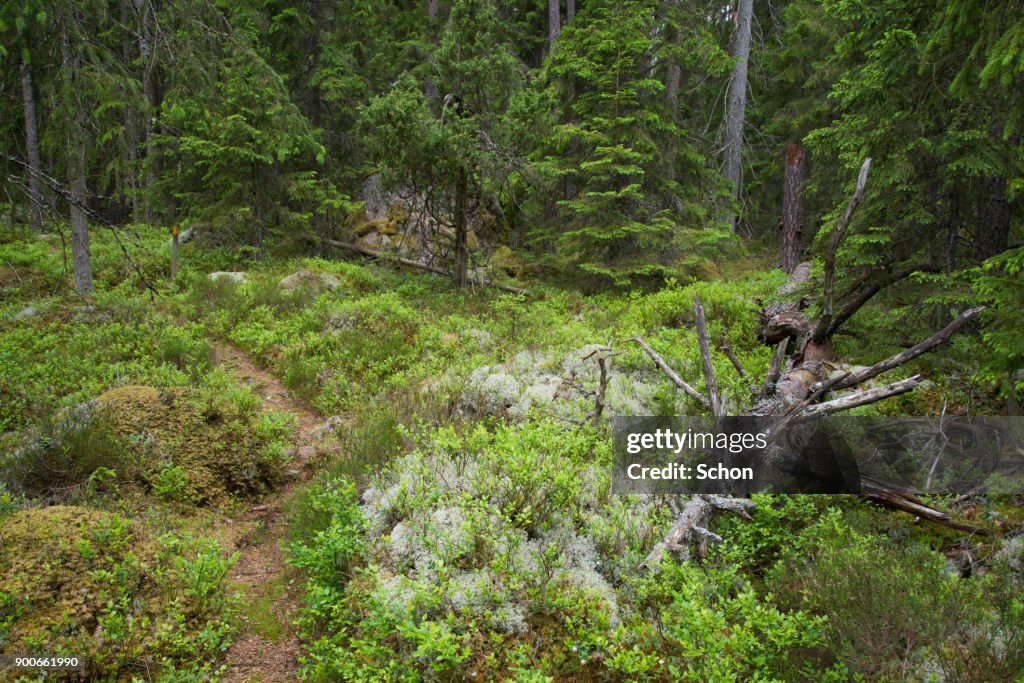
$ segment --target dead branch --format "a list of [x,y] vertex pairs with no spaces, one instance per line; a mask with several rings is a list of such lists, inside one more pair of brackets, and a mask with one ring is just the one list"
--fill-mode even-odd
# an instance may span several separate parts
[[657,367],[663,371],[674,384],[688,395],[709,409],[711,404],[708,398],[698,392],[690,385],[683,380],[641,337],[637,336],[629,340],[638,344],[647,354],[653,361]]
[[837,252],[855,211],[863,199],[867,178],[871,163],[871,157],[865,159],[860,170],[855,190],[844,212],[837,223],[825,252],[824,267],[824,279],[822,309],[822,314],[812,335],[812,339],[819,341],[827,338],[827,332],[831,325],[833,313],[833,290],[835,274],[835,263]]
[[966,311],[933,336],[902,352],[875,364],[857,373],[852,373],[835,387],[838,389],[854,386],[905,363],[947,342],[954,333],[985,310],[985,306],[979,306]]
[[592,419],[595,429],[599,426],[601,417],[605,406],[605,395],[608,383],[607,362],[607,358],[603,356],[597,358],[600,373],[598,389],[595,396],[595,405],[592,414]]
[[610,343],[607,349],[596,349],[583,357],[583,362],[603,351],[608,351],[609,353],[597,356],[597,361],[599,368],[599,383],[596,392],[589,392],[594,393],[595,399],[594,409],[591,413],[591,419],[595,428],[599,426],[605,405],[605,397],[609,379],[607,365],[607,361],[615,356],[622,355],[623,351],[610,354],[611,348]]
[[707,529],[712,513],[716,510],[727,510],[735,512],[749,519],[748,510],[756,506],[752,500],[709,494],[698,494],[691,497],[664,539],[655,546],[645,560],[641,563],[640,568],[656,570],[666,552],[675,554],[684,562],[690,560],[690,543],[697,541],[723,541],[720,537]]
[[785,336],[777,345],[769,366],[760,394],[759,398],[765,398],[773,392],[776,384],[781,374],[781,370],[786,354],[790,338]]
[[802,411],[801,416],[827,415],[851,409],[860,406],[870,404],[894,396],[910,392],[923,382],[922,376],[918,374],[906,379],[894,382],[882,387],[866,390],[821,403],[807,406]]
[[[394,255],[376,251],[356,244],[329,239],[324,239],[323,242],[331,246],[351,251],[382,260],[389,261],[453,278],[454,274],[442,268]],[[474,285],[491,287],[515,294],[529,295],[529,291],[518,287],[482,280],[470,277],[468,281]]]
[[841,325],[851,317],[881,290],[902,280],[917,272],[925,272],[935,270],[926,264],[905,267],[890,273],[872,282],[863,279],[849,290],[847,296],[851,296],[856,292],[856,296],[846,301],[834,315],[825,333],[826,338],[836,333]]
[[911,494],[905,493],[894,493],[866,482],[864,496],[870,500],[891,508],[907,512],[925,520],[962,531],[988,536],[992,533],[986,529],[954,521],[949,514],[928,505]]
[[752,395],[756,394],[757,390],[754,384],[750,379],[739,360],[736,356],[724,332],[720,338],[721,344],[720,349],[727,357],[730,361],[740,377],[747,383]]
[[693,301],[696,331],[698,338],[703,369],[712,414],[717,417],[723,414],[722,405],[717,388],[707,335],[704,310],[698,297],[695,293]]

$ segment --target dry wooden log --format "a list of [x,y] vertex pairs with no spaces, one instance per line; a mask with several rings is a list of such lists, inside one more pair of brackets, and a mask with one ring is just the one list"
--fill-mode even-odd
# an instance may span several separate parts
[[987,536],[991,534],[987,529],[977,527],[953,520],[949,514],[928,505],[911,494],[903,492],[892,492],[880,487],[874,487],[867,485],[864,496],[868,499],[888,507],[906,512],[925,520],[962,531]]
[[[451,272],[439,267],[404,258],[394,255],[376,251],[356,244],[329,239],[322,241],[331,246],[361,254],[438,274],[454,279],[455,275]],[[508,285],[473,278],[469,278],[468,281],[471,285],[492,287],[504,291],[517,294],[528,295],[528,290]]]

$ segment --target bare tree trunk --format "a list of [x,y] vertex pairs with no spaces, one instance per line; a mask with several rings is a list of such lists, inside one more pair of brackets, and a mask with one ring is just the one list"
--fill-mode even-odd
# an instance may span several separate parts
[[[70,226],[72,237],[73,270],[75,287],[79,294],[90,294],[94,291],[92,275],[88,227],[88,217],[86,211],[88,196],[86,174],[86,142],[84,137],[83,122],[79,120],[76,124],[71,143],[69,163],[70,183]],[[83,116],[78,114],[80,120]]]
[[437,20],[439,13],[439,0],[429,0],[428,5],[428,17],[432,20]]
[[39,179],[42,170],[41,164],[37,124],[36,108],[30,66],[23,61],[21,65],[22,77],[22,96],[24,113],[27,160],[29,173],[28,182],[31,226],[38,231],[43,231],[43,199]]
[[573,21],[576,13],[576,0],[567,0],[567,4],[566,23],[567,25]]
[[468,279],[468,254],[466,220],[466,208],[468,188],[468,182],[465,171],[460,171],[456,190],[454,214],[455,241],[454,258],[454,280],[457,287],[461,289],[466,286]]
[[779,268],[790,274],[800,262],[803,223],[804,219],[803,198],[805,149],[797,143],[790,143],[786,151],[783,204],[783,223],[779,246]]
[[553,51],[555,42],[560,32],[560,0],[548,0],[548,16],[549,22],[548,45],[548,51],[549,55]]
[[976,260],[982,261],[1008,249],[1011,213],[1007,195],[1006,177],[987,177],[982,182],[982,193],[979,199],[978,224],[973,243]]
[[[751,37],[753,0],[738,0],[737,21],[733,39],[732,55],[735,61],[730,82],[727,103],[723,175],[734,185],[734,196],[738,201],[742,188],[742,152],[748,67]],[[725,217],[734,233],[737,227],[738,217],[730,211]]]

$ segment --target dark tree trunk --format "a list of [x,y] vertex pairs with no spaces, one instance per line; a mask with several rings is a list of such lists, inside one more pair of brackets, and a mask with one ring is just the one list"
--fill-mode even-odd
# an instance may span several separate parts
[[[130,198],[132,222],[139,223],[143,218],[139,196],[138,179],[139,139],[139,112],[137,107],[125,106],[124,119],[127,153],[128,169],[125,175]],[[130,31],[125,30],[122,40],[122,58],[126,65],[131,63],[133,59],[133,48]],[[132,25],[130,0],[122,0],[120,5],[122,26],[127,27]]]
[[[742,188],[742,151],[749,54],[750,50],[753,4],[753,0],[739,0],[737,11],[732,53],[734,63],[727,98],[724,162],[723,175],[734,185],[734,196],[738,201]],[[734,233],[739,219],[730,212],[725,217]]]
[[429,0],[428,5],[428,17],[432,20],[437,20],[439,13],[439,0]]
[[548,18],[549,22],[548,33],[548,51],[549,55],[553,51],[555,42],[560,32],[560,0],[548,0]]
[[974,238],[974,251],[976,259],[981,261],[1001,253],[1008,248],[1011,213],[1007,195],[1006,177],[987,177],[982,182],[982,190],[979,198],[978,223]]
[[162,90],[153,48],[155,38],[153,10],[149,2],[142,0],[134,0],[139,19],[138,30],[138,50],[143,69],[142,78],[144,94],[149,109],[143,117],[145,122],[141,144],[146,150],[146,182],[145,221],[153,224],[155,215],[153,204],[152,190],[160,173],[160,157],[151,141],[155,132],[154,125],[162,100]]
[[573,21],[576,13],[576,0],[567,0],[567,4],[566,23],[567,25]]
[[23,61],[21,65],[22,79],[22,96],[25,124],[25,131],[28,172],[28,181],[30,217],[32,228],[40,232],[43,228],[43,198],[39,179],[41,172],[41,165],[35,100],[30,66]]
[[468,265],[467,224],[466,210],[468,187],[468,180],[465,171],[460,171],[457,183],[455,199],[454,218],[455,239],[454,252],[454,280],[457,287],[461,289],[466,286],[468,279]]
[[791,143],[786,149],[783,203],[783,220],[779,246],[779,268],[790,274],[800,262],[804,216],[803,205],[803,194],[805,149],[797,143]]

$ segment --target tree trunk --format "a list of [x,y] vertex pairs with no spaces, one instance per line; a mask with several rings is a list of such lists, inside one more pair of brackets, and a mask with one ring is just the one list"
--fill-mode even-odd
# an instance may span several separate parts
[[456,190],[454,214],[455,241],[454,258],[454,280],[457,287],[461,289],[466,286],[468,279],[468,253],[466,220],[466,208],[468,188],[468,180],[465,171],[460,171]]
[[[750,48],[753,4],[753,0],[739,0],[738,4],[732,54],[735,61],[731,76],[727,98],[727,103],[723,175],[734,185],[734,196],[738,201],[742,188],[742,151],[748,66]],[[730,211],[725,217],[734,233],[737,227],[738,217]]]
[[[88,227],[88,217],[86,211],[88,196],[86,174],[86,143],[82,122],[78,120],[72,139],[69,159],[70,187],[70,226],[72,237],[73,270],[75,287],[79,294],[85,295],[93,293],[93,285]],[[78,118],[82,119],[82,114],[78,113]]]
[[28,182],[31,226],[38,231],[43,231],[43,198],[39,179],[41,172],[41,164],[37,124],[36,108],[30,66],[23,61],[21,65],[22,77],[22,95],[25,125],[25,133],[28,170]]
[[432,20],[437,20],[439,13],[439,0],[429,0],[428,5],[428,17]]
[[[139,107],[129,105],[125,107],[124,115],[125,139],[128,160],[126,178],[129,193],[132,221],[136,223],[141,222],[143,216],[140,203],[138,182],[139,126]],[[125,65],[131,64],[133,56],[131,33],[125,29],[122,41],[122,58]],[[120,6],[121,22],[124,27],[132,26],[130,0],[122,0]]]
[[576,13],[576,0],[567,0],[567,4],[566,23],[567,25],[573,21]]
[[143,66],[142,78],[144,95],[149,108],[144,117],[145,122],[141,144],[146,150],[146,182],[145,221],[153,224],[155,215],[153,204],[152,189],[160,172],[160,157],[155,152],[152,142],[155,121],[162,101],[162,91],[159,80],[159,75],[153,55],[154,35],[152,9],[150,3],[145,0],[134,0],[136,9],[139,15],[138,36],[138,46],[140,61]]
[[805,149],[797,143],[791,143],[786,151],[783,204],[783,221],[779,247],[779,268],[790,274],[800,262],[803,221],[804,223],[803,196]]
[[560,32],[560,0],[548,0],[548,7],[549,30],[548,37],[548,55],[553,52],[555,42]]
[[977,261],[983,261],[1008,249],[1011,213],[1007,195],[1007,183],[1005,177],[987,177],[982,182],[982,190],[979,200],[978,223],[974,238],[974,251]]
[[[679,117],[679,100],[681,76],[681,69],[677,55],[673,54],[669,56],[666,70],[665,85],[666,98],[674,121],[678,123]],[[674,49],[678,49],[681,39],[681,35],[678,27],[672,26],[667,41]]]

